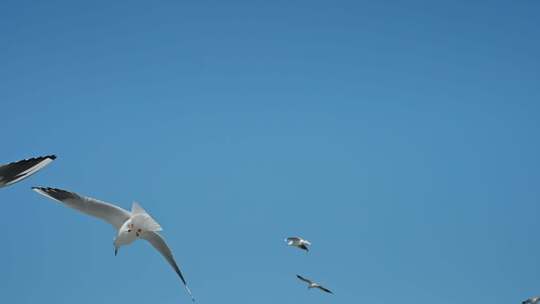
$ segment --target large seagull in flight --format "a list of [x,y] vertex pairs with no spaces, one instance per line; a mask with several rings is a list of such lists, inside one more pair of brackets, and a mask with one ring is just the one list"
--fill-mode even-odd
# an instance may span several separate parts
[[158,250],[173,268],[180,278],[193,301],[195,300],[175,260],[171,251],[162,236],[156,232],[162,230],[161,226],[141,207],[135,202],[133,203],[132,210],[128,211],[112,204],[88,197],[81,196],[75,193],[55,188],[33,187],[32,189],[38,193],[52,199],[60,202],[67,206],[86,214],[96,217],[107,222],[118,230],[117,235],[114,241],[115,255],[118,253],[118,249],[122,246],[130,244],[138,239],[143,239],[148,241],[154,248]]
[[0,188],[6,186],[13,184],[26,178],[30,176],[46,166],[57,158],[54,154],[47,156],[32,158],[10,163],[8,164],[0,165]]

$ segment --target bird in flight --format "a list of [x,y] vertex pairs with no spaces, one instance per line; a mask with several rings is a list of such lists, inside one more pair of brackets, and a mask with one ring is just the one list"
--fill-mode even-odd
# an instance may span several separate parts
[[156,249],[157,249],[175,271],[182,281],[186,289],[194,302],[195,300],[175,260],[171,251],[162,236],[157,232],[162,230],[161,226],[135,201],[130,212],[115,205],[102,201],[88,197],[81,196],[76,193],[54,188],[42,187],[32,187],[34,191],[49,198],[60,202],[67,206],[77,210],[85,214],[96,217],[107,222],[117,229],[117,235],[113,243],[116,256],[120,247],[131,243],[138,239],[143,239],[147,241]]
[[308,241],[299,237],[289,237],[285,239],[285,240],[289,246],[293,246],[304,250],[307,252],[309,251],[309,246],[311,246],[311,243]]
[[522,304],[538,304],[536,303],[540,302],[540,296],[537,296],[533,297],[526,299],[528,300],[522,301]]
[[308,289],[315,288],[321,289],[321,290],[331,294],[333,294],[333,292],[317,283],[314,282],[301,276],[297,274],[297,278],[307,283],[308,283]]
[[0,188],[6,186],[13,184],[26,178],[30,176],[46,166],[54,160],[56,159],[56,155],[49,155],[47,156],[32,158],[10,163],[8,164],[0,165]]

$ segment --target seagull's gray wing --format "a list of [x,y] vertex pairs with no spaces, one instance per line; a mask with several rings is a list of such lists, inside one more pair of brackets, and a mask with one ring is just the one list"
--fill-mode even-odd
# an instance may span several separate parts
[[56,159],[56,155],[48,155],[50,156],[37,157],[10,163],[4,165],[0,165],[0,188],[6,186],[13,184],[26,178],[30,176],[46,166],[55,159]]
[[191,297],[194,302],[195,300],[176,262],[170,249],[161,235],[156,232],[147,231],[143,233],[141,237],[149,242],[154,248],[158,250],[167,261],[171,265],[182,281],[187,291]]
[[297,276],[296,274],[297,278],[303,281],[309,283],[307,284],[311,284],[313,283],[312,281],[301,276],[297,274]]
[[288,241],[298,242],[302,240],[301,238],[297,237],[288,237],[287,240]]
[[67,206],[77,210],[88,215],[94,216],[107,222],[114,226],[116,229],[120,229],[123,223],[131,217],[130,212],[112,204],[88,197],[81,196],[76,193],[54,188],[44,187],[32,187],[33,190],[40,194],[62,203]]
[[319,285],[319,286],[316,287],[328,293],[333,294],[333,292],[328,289],[324,287]]

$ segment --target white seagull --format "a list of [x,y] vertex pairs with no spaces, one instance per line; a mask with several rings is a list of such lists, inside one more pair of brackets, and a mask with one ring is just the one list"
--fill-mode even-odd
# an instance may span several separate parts
[[193,301],[195,300],[175,260],[171,251],[162,237],[156,232],[162,230],[161,226],[136,202],[133,203],[131,212],[112,204],[88,197],[81,196],[75,193],[55,188],[41,187],[33,187],[32,189],[40,194],[62,203],[67,206],[86,214],[96,217],[107,222],[118,230],[117,235],[113,243],[116,255],[120,247],[131,243],[140,238],[148,241],[154,248],[158,250],[173,268],[180,278]]
[[49,155],[47,156],[32,158],[11,163],[3,165],[0,165],[0,188],[6,186],[13,184],[26,178],[30,176],[46,166],[54,160],[56,159],[56,155]]
[[297,278],[307,283],[308,283],[308,289],[315,288],[321,289],[322,290],[328,293],[333,294],[333,292],[326,288],[318,284],[297,274]]
[[285,242],[290,246],[292,246],[297,247],[306,251],[307,252],[309,251],[309,247],[307,246],[311,246],[311,243],[308,241],[299,237],[289,237],[285,239]]
[[540,296],[534,296],[536,297],[532,297],[524,301],[522,301],[522,304],[538,304],[536,303],[540,302]]

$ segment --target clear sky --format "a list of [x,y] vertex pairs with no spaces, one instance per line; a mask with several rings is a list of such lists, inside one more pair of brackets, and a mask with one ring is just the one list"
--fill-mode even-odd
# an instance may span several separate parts
[[[321,304],[334,303],[516,303],[540,292],[540,185],[540,17],[539,1],[369,1],[286,1],[3,1],[0,5],[0,96],[2,135],[0,163],[51,153],[59,155],[54,163],[25,181],[0,190],[2,244],[0,252],[0,303],[189,303],[189,297],[165,260],[145,242],[138,242],[113,254],[114,231],[110,226],[43,198],[29,189],[35,185],[59,187],[128,207],[136,200],[157,219],[199,303]],[[313,241],[310,254],[284,246],[284,237],[297,234]],[[334,296],[311,290],[294,277],[298,273],[318,281],[334,291]]]

